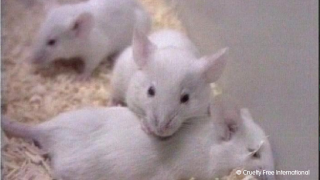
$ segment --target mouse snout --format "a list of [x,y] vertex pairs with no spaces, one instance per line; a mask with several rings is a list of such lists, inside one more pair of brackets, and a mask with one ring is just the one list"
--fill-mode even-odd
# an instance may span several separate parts
[[176,115],[171,114],[173,115],[165,116],[155,117],[154,121],[155,123],[156,130],[156,134],[163,137],[171,136],[175,131],[174,130],[174,126],[173,128],[174,123],[173,123],[176,116]]
[[44,51],[40,51],[42,50],[33,52],[29,58],[29,61],[34,64],[41,64],[45,62],[47,57],[47,53]]
[[163,132],[168,131],[166,130],[170,129],[173,119],[174,118],[167,118],[162,122],[164,123],[159,124],[159,130]]

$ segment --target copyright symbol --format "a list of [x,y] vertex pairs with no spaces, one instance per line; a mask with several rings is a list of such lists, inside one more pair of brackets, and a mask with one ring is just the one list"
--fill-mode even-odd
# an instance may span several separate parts
[[241,170],[237,170],[236,173],[237,175],[241,175]]

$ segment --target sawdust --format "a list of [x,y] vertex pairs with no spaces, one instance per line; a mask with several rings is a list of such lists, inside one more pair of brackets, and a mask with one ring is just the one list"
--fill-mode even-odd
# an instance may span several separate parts
[[[111,64],[107,62],[103,63],[95,72],[93,76],[89,82],[73,82],[77,74],[77,69],[72,65],[68,65],[56,63],[50,67],[45,69],[37,69],[27,63],[26,60],[30,51],[32,42],[39,27],[45,16],[44,10],[41,4],[35,4],[32,6],[27,3],[21,3],[23,0],[2,0],[3,9],[2,47],[2,108],[2,113],[18,121],[30,124],[36,124],[49,119],[63,112],[87,106],[106,106],[108,101]],[[52,180],[51,171],[48,160],[43,157],[40,150],[31,142],[27,142],[21,139],[15,138],[8,138],[2,132],[2,178],[8,180]],[[140,0],[153,17],[153,30],[164,28],[172,28],[184,31],[183,27],[174,12],[173,8],[168,7],[164,1],[160,0]],[[74,3],[80,0],[68,0],[67,3]],[[232,172],[230,179],[237,179]]]

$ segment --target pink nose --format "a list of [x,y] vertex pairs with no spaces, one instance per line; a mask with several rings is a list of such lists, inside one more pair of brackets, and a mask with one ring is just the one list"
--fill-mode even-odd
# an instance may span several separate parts
[[39,64],[43,62],[44,60],[44,58],[40,56],[37,56],[33,57],[32,61],[31,59],[32,63],[37,64]]
[[170,122],[172,121],[169,121],[169,122],[162,126],[161,127],[160,125],[158,130],[160,134],[164,134],[170,127]]
[[31,63],[38,64],[44,63],[46,57],[46,53],[42,51],[37,51],[39,52],[35,52],[31,55],[29,60]]
[[165,129],[161,128],[159,128],[159,133],[162,134],[164,133]]

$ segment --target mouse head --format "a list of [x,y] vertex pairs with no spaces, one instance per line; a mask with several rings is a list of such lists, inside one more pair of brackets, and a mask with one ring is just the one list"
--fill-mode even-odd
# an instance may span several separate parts
[[[239,110],[241,120],[237,119],[233,119],[235,120],[238,128],[232,133],[229,140],[218,145],[212,146],[211,151],[212,157],[222,157],[220,158],[212,158],[214,162],[215,167],[219,167],[221,172],[226,173],[231,170],[236,168],[243,169],[249,171],[253,171],[257,170],[261,171],[274,171],[274,163],[272,151],[268,138],[260,127],[260,126],[255,123],[248,109],[244,108]],[[273,180],[276,178],[272,175],[262,174],[261,176],[257,176],[256,178],[264,180]],[[231,120],[229,118],[229,123]]]
[[45,20],[41,26],[33,46],[33,50],[30,59],[31,62],[37,64],[46,64],[51,62],[56,59],[61,58],[70,58],[78,55],[87,40],[90,32],[93,26],[93,16],[88,12],[79,12],[76,6],[78,5],[66,5],[60,6],[52,3],[48,9],[48,13]]
[[[243,153],[242,157],[238,157],[243,161],[244,166],[243,167],[248,170],[270,171],[274,171],[274,164],[273,155],[270,143],[265,133],[259,125],[255,123],[248,109],[244,108],[240,110],[244,125],[243,128],[239,130],[238,134],[235,134],[235,136],[239,135],[239,137],[235,137],[235,140],[239,138],[239,139],[243,139],[243,143],[245,146],[243,150],[244,155]],[[269,176],[265,175],[256,178],[261,178],[265,180],[274,180],[276,177],[269,175]]]
[[221,75],[226,63],[225,55],[227,50],[226,48],[210,56],[197,59],[194,54],[180,49],[171,47],[163,48],[158,48],[142,33],[135,31],[133,41],[133,54],[134,60],[139,69],[132,79],[129,87],[126,100],[130,109],[141,116],[147,128],[157,136],[164,137],[170,136],[178,130],[186,121],[196,117],[207,116],[211,94],[210,83],[215,82]]

